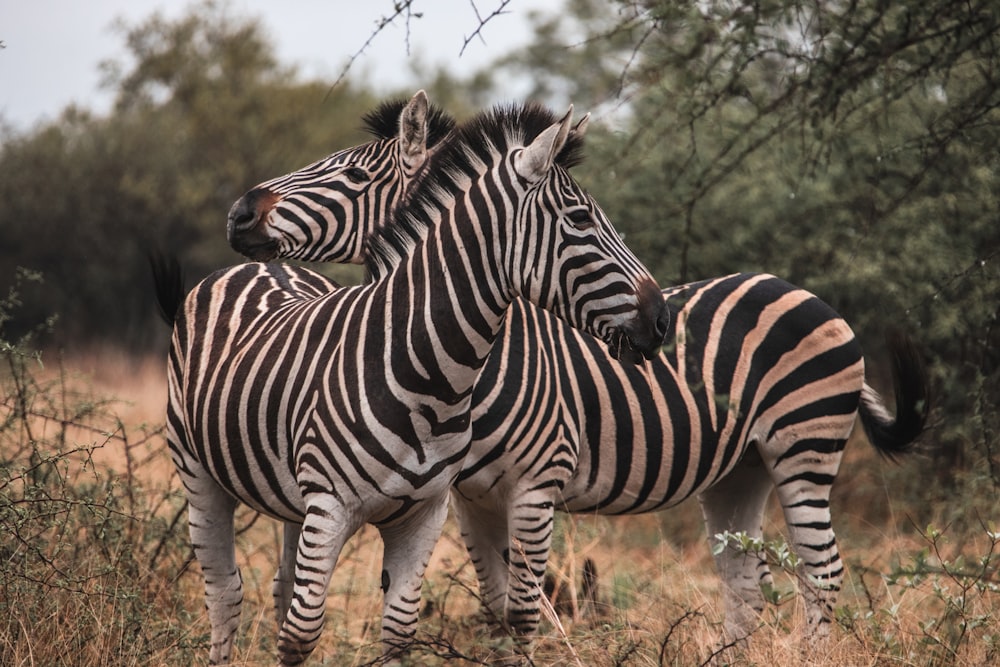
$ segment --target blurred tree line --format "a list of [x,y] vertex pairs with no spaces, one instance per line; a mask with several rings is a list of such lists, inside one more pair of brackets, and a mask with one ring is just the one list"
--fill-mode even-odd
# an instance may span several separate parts
[[96,117],[84,109],[68,108],[57,121],[20,136],[7,131],[0,150],[0,196],[7,204],[0,215],[3,243],[0,247],[0,289],[12,282],[15,266],[24,266],[42,273],[43,283],[23,290],[25,320],[58,312],[60,345],[105,341],[137,347],[153,344],[164,348],[163,327],[153,316],[147,253],[158,248],[179,253],[192,277],[241,260],[225,241],[226,214],[235,199],[254,184],[311,162],[338,148],[367,140],[359,119],[379,101],[364,87],[300,81],[295,71],[278,63],[259,23],[233,18],[214,4],[204,4],[174,23],[155,15],[139,25],[121,27],[130,59],[104,65],[104,79],[115,92],[115,105],[108,117]]
[[[571,100],[579,111],[594,110],[587,161],[576,170],[663,285],[739,271],[769,271],[818,294],[854,325],[878,376],[883,330],[893,326],[909,332],[926,348],[939,398],[933,442],[968,469],[992,469],[1000,424],[1000,55],[1000,8],[994,0],[616,0],[567,0],[558,15],[533,13],[534,39],[528,48],[498,57],[493,67],[465,81],[443,72],[421,73],[413,86],[427,88],[432,100],[461,117],[493,100],[510,99],[513,81],[560,111]],[[276,61],[258,23],[225,18],[213,5],[203,5],[176,23],[156,17],[124,31],[131,62],[108,65],[107,81],[117,92],[117,105],[107,118],[68,108],[59,120],[21,136],[6,131],[0,151],[0,230],[0,290],[11,281],[17,265],[43,272],[44,280],[29,297],[32,316],[60,313],[59,333],[67,341],[109,340],[133,347],[165,346],[166,333],[154,314],[145,251],[159,245],[179,252],[192,277],[239,260],[224,239],[225,215],[234,199],[250,186],[364,139],[359,119],[380,97],[357,82],[305,81]],[[508,11],[531,11],[515,2]]]

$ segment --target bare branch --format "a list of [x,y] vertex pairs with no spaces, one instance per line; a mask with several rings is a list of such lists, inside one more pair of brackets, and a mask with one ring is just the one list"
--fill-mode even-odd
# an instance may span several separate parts
[[330,92],[343,81],[355,62],[384,30],[395,22],[400,16],[405,15],[405,38],[407,54],[410,49],[410,25],[412,18],[419,18],[423,15],[412,11],[413,0],[397,0],[394,4],[394,12],[387,16],[382,16],[378,21],[374,30],[363,44],[349,59],[336,79],[330,87]]
[[506,7],[510,4],[511,0],[502,0],[497,8],[488,16],[484,19],[475,3],[475,0],[469,0],[479,22],[478,26],[472,34],[465,38],[463,45],[460,51],[459,56],[463,55],[466,49],[473,39],[477,38],[477,35],[485,45],[485,41],[482,37],[481,32],[488,22],[496,17],[506,13]]

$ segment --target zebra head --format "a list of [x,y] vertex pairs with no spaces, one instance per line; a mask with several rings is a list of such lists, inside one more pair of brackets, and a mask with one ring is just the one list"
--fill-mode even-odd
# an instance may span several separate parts
[[[578,161],[589,116],[585,115],[576,126],[571,126],[573,110],[571,105],[565,116],[544,130],[513,155],[512,168],[529,190],[523,210],[517,212],[517,233],[524,236],[514,250],[515,275],[521,280],[515,287],[518,293],[577,327],[605,341],[613,357],[635,363],[654,358],[661,346],[668,330],[669,314],[658,286],[648,271],[629,249],[597,203],[570,175],[568,169]],[[547,255],[556,259],[549,262],[539,261]],[[526,226],[534,226],[535,230],[523,231]]]
[[232,248],[254,261],[266,261],[279,257],[304,260],[363,263],[363,241],[368,232],[387,216],[404,195],[410,184],[418,179],[434,147],[452,130],[454,123],[450,116],[429,105],[426,94],[421,89],[407,103],[397,101],[384,103],[365,117],[365,126],[376,138],[371,142],[337,152],[297,171],[266,181],[252,188],[233,204],[228,216],[227,235]]

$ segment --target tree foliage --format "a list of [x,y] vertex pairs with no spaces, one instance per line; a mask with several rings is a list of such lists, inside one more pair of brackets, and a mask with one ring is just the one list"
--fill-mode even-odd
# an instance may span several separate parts
[[604,110],[618,130],[592,142],[587,179],[632,246],[666,284],[745,270],[772,272],[819,294],[847,318],[877,361],[882,332],[889,327],[905,328],[925,346],[937,384],[937,422],[929,440],[947,460],[993,469],[1000,427],[996,406],[1000,401],[1000,198],[997,180],[1000,164],[1000,7],[989,1],[774,0],[767,2],[733,1],[622,0],[612,6],[593,0],[573,0],[566,15],[538,22],[536,48],[504,60],[504,66],[523,72],[540,71],[536,93],[546,95],[561,89]]

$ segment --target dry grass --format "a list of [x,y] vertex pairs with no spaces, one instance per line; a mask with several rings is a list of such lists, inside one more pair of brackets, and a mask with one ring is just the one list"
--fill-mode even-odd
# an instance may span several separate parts
[[[936,566],[934,546],[948,562],[963,554],[971,564],[995,547],[985,533],[929,542],[908,524],[906,512],[896,508],[879,464],[863,442],[853,442],[832,502],[842,551],[850,569],[839,604],[841,621],[822,645],[800,641],[803,614],[790,576],[779,575],[779,588],[789,594],[787,602],[769,609],[748,646],[717,651],[722,619],[719,589],[696,503],[690,502],[666,513],[626,518],[561,517],[550,570],[567,592],[579,582],[583,559],[592,558],[599,574],[599,614],[573,619],[572,614],[561,617],[561,629],[547,621],[533,653],[534,665],[618,666],[727,664],[754,665],[982,665],[996,660],[994,627],[1000,607],[990,588],[961,590],[959,579],[928,576],[912,588],[888,582],[883,575],[928,550],[930,566]],[[166,641],[151,641],[143,657],[123,658],[115,664],[146,663],[172,665],[207,659],[207,626],[198,564],[190,562],[177,483],[161,436],[155,433],[165,406],[164,360],[157,358],[133,359],[115,352],[99,352],[63,361],[66,372],[50,361],[38,377],[68,394],[114,398],[101,408],[110,436],[86,429],[71,429],[70,446],[98,442],[104,445],[82,454],[74,480],[96,479],[104,465],[123,476],[113,493],[144,495],[128,507],[144,507],[159,533],[139,524],[108,548],[123,565],[115,578],[103,573],[100,586],[134,586],[137,579],[147,607],[123,610],[129,599],[83,586],[85,595],[51,595],[52,605],[24,611],[15,619],[20,640],[0,651],[9,664],[99,665],[129,640],[120,617],[142,612],[158,616],[145,621],[170,630]],[[489,639],[476,596],[475,575],[451,520],[429,567],[415,665],[487,664],[503,639]],[[334,574],[323,640],[308,665],[360,665],[378,662],[381,547],[375,529],[366,528],[350,541]],[[239,555],[245,583],[244,617],[236,665],[274,664],[275,627],[270,590],[280,546],[280,529],[274,521],[245,512],[240,515]],[[773,510],[764,531],[776,538],[785,531],[779,514]],[[51,646],[80,646],[80,654],[53,653]],[[34,428],[56,431],[56,425],[38,418]],[[993,569],[979,579],[991,582]]]

